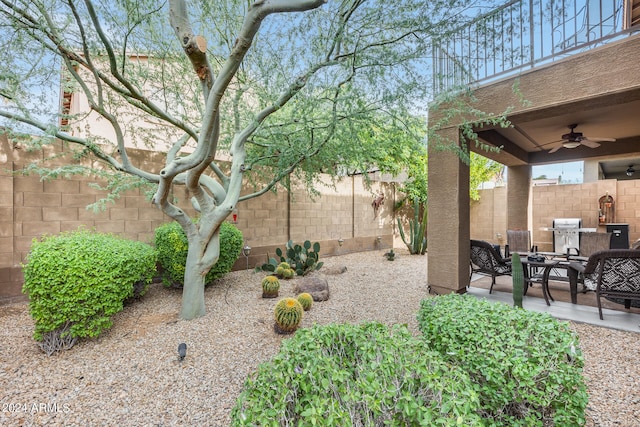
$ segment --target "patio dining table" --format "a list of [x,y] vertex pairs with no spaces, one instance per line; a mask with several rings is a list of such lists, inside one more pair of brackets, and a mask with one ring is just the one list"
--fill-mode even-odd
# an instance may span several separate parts
[[549,298],[553,301],[553,297],[550,296],[548,284],[551,270],[559,265],[560,261],[552,259],[535,260],[531,259],[527,256],[521,256],[521,262],[523,266],[524,278],[526,285],[524,293],[526,296],[526,292],[529,286],[534,283],[540,283],[542,288],[543,296],[547,305],[550,305]]
[[[551,252],[519,252],[525,273],[525,281],[529,284],[536,283],[540,283],[542,287],[544,297],[547,305],[550,305],[549,300],[555,301],[549,289],[549,281],[557,281],[569,283],[571,300],[572,304],[577,304],[577,280],[573,279],[569,273],[570,268],[569,259],[572,255],[567,253]],[[528,258],[534,256],[540,256],[544,257],[544,261],[535,261]],[[567,271],[567,275],[560,275],[558,269]]]

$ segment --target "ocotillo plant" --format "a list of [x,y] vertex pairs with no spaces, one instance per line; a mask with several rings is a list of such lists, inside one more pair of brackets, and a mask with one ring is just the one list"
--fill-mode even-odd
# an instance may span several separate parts
[[513,286],[512,293],[513,297],[514,307],[522,308],[522,304],[524,289],[524,273],[523,266],[521,262],[520,255],[514,252],[512,255],[512,282]]
[[425,236],[425,232],[427,221],[427,213],[426,204],[424,207],[424,211],[421,222],[419,221],[420,205],[417,199],[414,202],[414,219],[409,221],[409,240],[407,240],[405,235],[404,230],[399,218],[397,219],[399,232],[403,241],[408,248],[411,254],[425,254],[427,247],[427,241]]

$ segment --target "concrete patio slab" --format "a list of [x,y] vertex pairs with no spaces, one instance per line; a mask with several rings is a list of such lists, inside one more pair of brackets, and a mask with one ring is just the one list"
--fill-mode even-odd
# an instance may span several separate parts
[[[631,313],[626,311],[614,310],[603,308],[603,314],[604,320],[600,320],[597,308],[589,306],[558,301],[552,302],[548,307],[543,298],[525,296],[523,300],[523,308],[538,312],[546,312],[558,319],[591,324],[597,326],[620,330],[640,333],[640,314]],[[490,295],[488,289],[471,286],[467,290],[468,293],[479,298],[484,298],[493,302],[502,302],[511,305],[513,304],[512,293],[493,291]]]

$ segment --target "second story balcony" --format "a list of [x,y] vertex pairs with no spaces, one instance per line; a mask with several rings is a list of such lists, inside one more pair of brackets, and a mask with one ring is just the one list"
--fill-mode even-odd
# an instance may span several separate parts
[[457,87],[472,84],[481,85],[501,78],[515,75],[529,69],[546,64],[627,36],[640,30],[640,0],[513,0],[483,15],[469,24],[460,27],[448,38],[433,46],[433,66],[435,91],[440,92]]

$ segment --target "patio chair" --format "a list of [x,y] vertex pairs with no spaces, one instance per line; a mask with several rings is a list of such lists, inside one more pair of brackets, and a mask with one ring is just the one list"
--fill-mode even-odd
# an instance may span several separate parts
[[[570,256],[568,261],[577,261],[586,264],[591,255],[599,251],[610,249],[610,245],[612,233],[582,233],[577,256]],[[582,293],[586,292],[590,289],[584,285],[584,279],[582,274],[578,274],[578,283],[583,283],[583,288]]]
[[474,272],[476,273],[492,276],[492,280],[489,292],[491,293],[497,276],[509,275],[510,276],[512,272],[510,260],[502,257],[496,250],[493,245],[488,242],[480,240],[471,240],[470,247],[470,262],[471,270],[470,279]]
[[578,261],[570,261],[569,278],[573,288],[576,284],[580,273],[583,277],[584,284],[588,289],[595,290],[600,319],[603,320],[601,296],[615,303],[624,304],[627,310],[633,305],[640,307],[640,258],[640,251],[629,249],[610,249],[593,253],[585,264]]
[[529,230],[507,230],[507,244],[509,247],[509,252],[528,252],[532,251],[531,240],[530,234]]
[[[593,253],[603,250],[607,250],[610,249],[612,233],[583,233],[580,238],[578,254],[579,257],[584,258],[585,262]],[[570,258],[576,258],[575,256]]]

